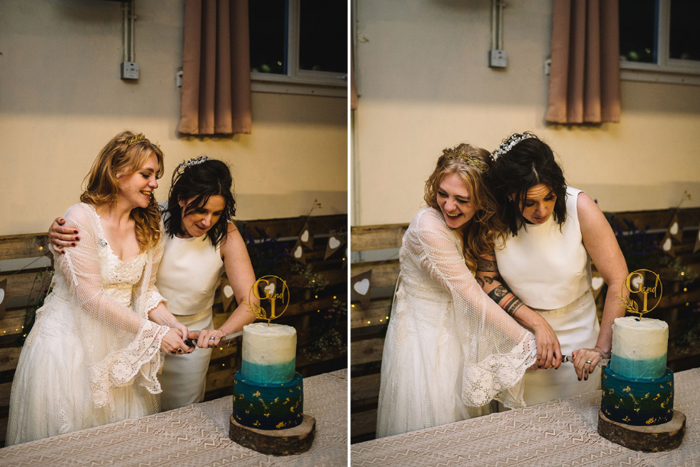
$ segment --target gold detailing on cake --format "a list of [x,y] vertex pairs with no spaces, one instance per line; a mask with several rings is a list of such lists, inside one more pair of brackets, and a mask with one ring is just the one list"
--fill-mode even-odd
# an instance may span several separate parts
[[[290,292],[286,282],[277,276],[272,275],[268,275],[260,278],[255,282],[249,294],[249,299],[248,303],[251,312],[259,319],[268,321],[268,325],[272,320],[281,316],[286,310],[289,304],[290,298]],[[259,300],[260,305],[252,304],[251,293]],[[268,305],[269,311],[263,306],[263,305]]]
[[[663,286],[659,275],[652,271],[645,269],[640,269],[634,271],[629,274],[623,283],[621,293],[618,297],[628,313],[638,314],[640,319],[645,314],[651,311],[657,307],[661,300],[663,292]],[[625,290],[631,294],[641,294],[641,311],[639,308],[639,303],[629,296],[625,297]],[[649,309],[649,294],[652,294],[656,301]],[[653,286],[646,286],[646,277],[653,281]]]

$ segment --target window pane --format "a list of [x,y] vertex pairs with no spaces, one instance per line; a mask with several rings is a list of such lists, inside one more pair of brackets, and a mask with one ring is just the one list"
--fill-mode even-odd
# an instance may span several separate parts
[[343,0],[300,0],[300,48],[299,65],[301,70],[325,71],[330,72],[347,73],[347,2]]
[[637,62],[656,63],[657,11],[656,0],[619,0],[620,51],[621,60],[625,60]]
[[286,58],[287,45],[287,0],[265,0],[263,1],[249,1],[250,50],[251,72],[287,74]]
[[700,60],[700,35],[697,22],[700,17],[700,2],[697,0],[672,0],[671,5],[670,46],[670,58],[689,60]]

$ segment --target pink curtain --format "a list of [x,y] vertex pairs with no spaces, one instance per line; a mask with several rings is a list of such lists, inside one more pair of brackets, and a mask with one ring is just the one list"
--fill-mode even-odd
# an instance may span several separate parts
[[569,124],[619,122],[620,114],[619,23],[618,0],[553,0],[553,25],[551,49],[551,65],[549,79],[548,107],[546,117],[547,122]]
[[181,98],[181,118],[177,129],[181,134],[200,135],[251,133],[250,53],[249,48],[248,0],[185,0],[183,71]]

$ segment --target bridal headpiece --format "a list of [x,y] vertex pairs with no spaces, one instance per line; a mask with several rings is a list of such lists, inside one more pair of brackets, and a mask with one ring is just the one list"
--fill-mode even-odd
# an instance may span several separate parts
[[468,165],[474,166],[482,171],[482,172],[487,173],[489,169],[488,165],[474,156],[469,154],[466,148],[461,145],[455,148],[445,149],[443,151],[443,156],[447,159],[456,160],[460,160],[464,162]]
[[198,165],[206,161],[210,160],[210,158],[204,155],[200,156],[194,157],[186,161],[185,161],[178,165],[177,170],[181,170],[183,171],[187,168],[197,165]]
[[491,153],[491,158],[495,161],[499,157],[503,155],[512,149],[515,145],[524,140],[531,138],[536,138],[535,134],[527,133],[515,133],[502,142],[498,149]]
[[127,140],[127,147],[129,148],[135,144],[146,139],[143,133],[139,133],[138,135],[132,137]]

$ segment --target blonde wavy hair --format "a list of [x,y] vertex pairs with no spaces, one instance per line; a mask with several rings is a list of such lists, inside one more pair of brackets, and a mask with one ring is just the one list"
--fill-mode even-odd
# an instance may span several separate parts
[[[163,154],[159,147],[141,135],[137,135],[130,131],[123,131],[115,136],[99,153],[84,181],[86,187],[80,198],[81,202],[97,205],[112,205],[116,204],[119,192],[117,181],[117,175],[131,175],[144,165],[152,153],[156,155],[158,166],[157,178],[161,177],[164,171]],[[136,208],[131,211],[130,216],[136,222],[135,231],[137,240],[142,252],[155,244],[160,240],[162,233],[160,227],[161,211],[153,195],[147,208]]]
[[489,186],[489,175],[493,162],[487,150],[463,143],[453,148],[446,148],[438,159],[435,169],[426,182],[424,200],[431,207],[441,212],[437,199],[439,185],[445,175],[456,174],[465,182],[471,196],[471,200],[476,210],[474,217],[461,228],[463,240],[463,252],[467,266],[473,273],[476,269],[480,256],[492,254],[494,250],[494,238],[506,229],[497,215],[497,205]]

